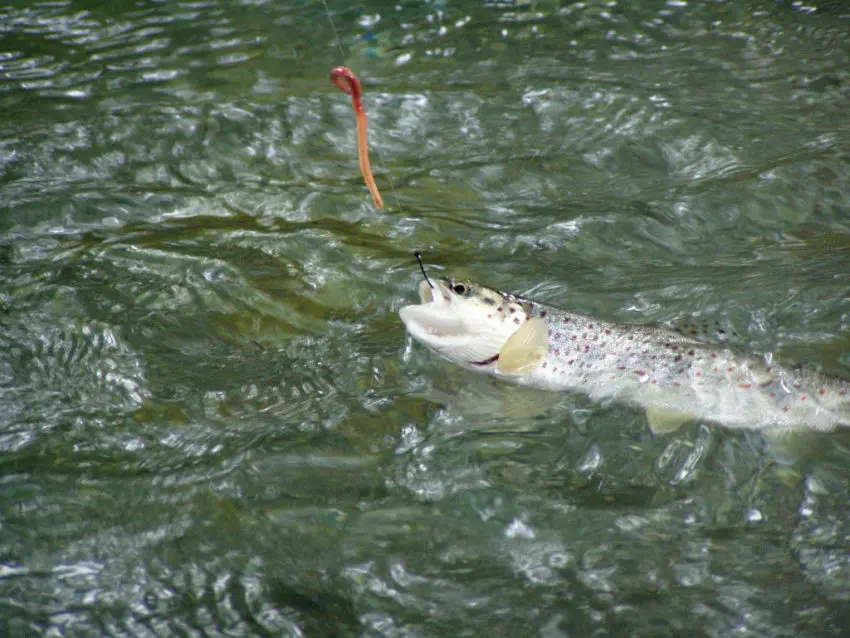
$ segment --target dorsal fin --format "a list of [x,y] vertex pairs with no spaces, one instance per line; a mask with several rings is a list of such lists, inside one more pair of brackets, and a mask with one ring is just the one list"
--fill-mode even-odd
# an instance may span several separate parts
[[542,318],[533,318],[526,321],[507,341],[499,353],[497,368],[500,373],[515,375],[525,374],[532,371],[544,361],[548,351],[548,326]]

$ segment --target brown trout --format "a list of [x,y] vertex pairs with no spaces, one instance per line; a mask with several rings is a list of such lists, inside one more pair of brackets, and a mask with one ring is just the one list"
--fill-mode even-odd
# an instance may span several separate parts
[[783,431],[804,430],[829,431],[838,426],[850,426],[850,382],[806,371],[771,364],[763,358],[736,352],[731,348],[706,343],[687,334],[657,327],[617,324],[562,310],[467,281],[444,278],[421,282],[419,289],[421,304],[402,307],[399,314],[411,337],[453,363],[518,384],[544,389],[582,392],[595,401],[614,401],[645,409],[650,427],[656,432],[669,432],[692,419],[734,428]]

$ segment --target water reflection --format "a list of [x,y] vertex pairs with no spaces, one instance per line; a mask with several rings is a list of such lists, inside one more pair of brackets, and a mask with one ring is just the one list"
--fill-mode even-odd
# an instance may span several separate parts
[[[767,4],[435,2],[328,6],[340,47],[322,3],[143,2],[105,7],[61,2],[1,8],[0,95],[6,117],[0,127],[0,482],[0,627],[6,635],[165,635],[191,633],[251,635],[558,635],[678,633],[839,636],[848,592],[846,546],[848,441],[845,434],[777,440],[696,424],[669,436],[652,437],[640,413],[586,399],[509,387],[453,368],[408,343],[395,311],[415,296],[414,249],[423,251],[430,271],[465,276],[616,321],[719,321],[737,334],[735,345],[847,375],[847,41],[840,3]],[[350,108],[327,81],[327,69],[346,62],[364,79],[378,178],[389,209],[373,211],[358,173]]]

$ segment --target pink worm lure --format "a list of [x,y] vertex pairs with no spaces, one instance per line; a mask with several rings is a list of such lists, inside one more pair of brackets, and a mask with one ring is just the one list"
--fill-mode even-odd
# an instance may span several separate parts
[[348,67],[340,66],[331,70],[330,79],[340,90],[351,96],[356,122],[358,154],[360,168],[377,209],[383,209],[383,201],[376,184],[372,172],[368,153],[367,130],[367,117],[363,106],[361,85],[355,74]]

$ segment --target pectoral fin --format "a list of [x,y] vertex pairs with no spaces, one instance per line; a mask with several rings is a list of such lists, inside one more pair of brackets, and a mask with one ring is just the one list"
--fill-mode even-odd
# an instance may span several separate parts
[[525,374],[532,371],[544,361],[548,351],[548,326],[542,318],[533,318],[526,321],[507,341],[500,351],[497,366],[498,371],[505,374],[518,375]]
[[646,415],[650,429],[655,434],[666,434],[671,433],[686,423],[695,419],[694,415],[652,407],[646,408]]

